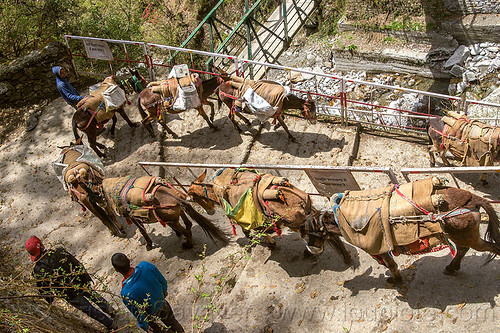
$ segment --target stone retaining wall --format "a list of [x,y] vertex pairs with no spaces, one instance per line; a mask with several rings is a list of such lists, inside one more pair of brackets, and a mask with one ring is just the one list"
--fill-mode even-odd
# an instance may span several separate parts
[[453,13],[458,14],[464,15],[475,14],[500,14],[500,1],[496,0],[442,0],[447,10]]
[[9,64],[0,68],[0,104],[3,107],[24,105],[32,103],[38,103],[45,99],[50,99],[59,96],[56,86],[55,79],[51,69],[55,65],[60,65],[69,69],[72,68],[70,60],[65,46],[60,43],[52,43],[40,50],[34,51],[24,57],[15,60]]

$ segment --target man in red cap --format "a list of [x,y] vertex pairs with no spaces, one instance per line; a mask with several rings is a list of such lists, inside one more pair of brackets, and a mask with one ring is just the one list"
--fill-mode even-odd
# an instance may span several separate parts
[[[40,294],[44,296],[48,303],[52,303],[55,297],[59,297],[66,300],[72,305],[104,325],[110,330],[114,329],[116,325],[114,319],[115,315],[113,310],[105,299],[91,288],[91,284],[92,280],[85,268],[76,258],[61,247],[46,250],[40,239],[35,236],[31,236],[26,242],[25,246],[33,262],[35,262],[33,273]],[[110,316],[107,316],[92,305],[90,301],[96,304],[103,311]]]

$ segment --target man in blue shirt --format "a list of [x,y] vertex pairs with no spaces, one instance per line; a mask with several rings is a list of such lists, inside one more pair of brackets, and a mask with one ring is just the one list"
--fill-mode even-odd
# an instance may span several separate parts
[[55,75],[56,79],[57,88],[64,100],[70,105],[75,106],[80,100],[85,97],[79,95],[79,94],[76,90],[71,84],[68,80],[66,71],[63,67],[57,66],[52,67],[52,71]]
[[[126,255],[122,253],[115,253],[111,259],[112,264],[116,271],[123,275],[121,296],[124,303],[130,311],[136,318],[139,326],[145,331],[152,333],[162,332],[177,333],[185,332],[183,328],[175,318],[172,309],[169,304],[165,299],[167,295],[167,282],[159,270],[151,263],[144,261],[140,262],[135,268],[130,266],[130,261]],[[159,318],[168,328],[161,326],[156,322]]]

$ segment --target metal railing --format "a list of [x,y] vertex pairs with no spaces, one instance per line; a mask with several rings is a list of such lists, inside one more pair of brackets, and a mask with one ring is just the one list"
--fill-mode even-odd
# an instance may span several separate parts
[[[349,78],[344,76],[339,76],[326,73],[319,73],[314,71],[245,59],[231,55],[163,45],[159,44],[75,36],[69,36],[65,37],[72,58],[78,56],[87,57],[72,53],[68,40],[75,39],[86,40],[95,40],[122,44],[126,53],[126,45],[135,45],[141,47],[145,60],[125,59],[118,58],[114,61],[129,64],[142,64],[147,67],[151,80],[156,80],[156,69],[160,67],[172,67],[173,63],[169,61],[172,57],[174,52],[182,53],[190,57],[192,66],[191,71],[202,71],[194,68],[193,54],[207,58],[217,58],[230,63],[234,66],[236,75],[244,76],[248,75],[247,71],[251,70],[251,66],[264,66],[268,70],[283,71],[289,78],[293,72],[310,75],[315,83],[313,88],[307,90],[294,88],[294,84],[290,83],[291,90],[298,94],[305,95],[308,91],[319,100],[326,100],[326,104],[320,101],[316,103],[318,114],[329,117],[339,117],[343,125],[349,122],[357,122],[373,126],[388,128],[398,128],[409,132],[413,131],[422,133],[425,128],[412,125],[417,120],[428,119],[436,116],[431,114],[431,108],[430,101],[427,107],[427,112],[418,112],[377,104],[371,100],[367,101],[357,100],[350,96],[353,85],[369,87],[367,89],[380,89],[389,90],[399,94],[404,93],[427,97],[429,101],[433,98],[449,103],[455,112],[466,112],[471,105],[498,109],[495,113],[496,117],[491,119],[499,120],[500,104],[471,100],[464,100],[460,97],[446,95]],[[334,94],[326,94],[318,90],[318,79],[331,79],[330,87]],[[154,54],[154,50],[162,50],[169,53],[163,58]],[[74,69],[78,72],[76,66],[73,61]],[[109,65],[112,68],[111,61]]]

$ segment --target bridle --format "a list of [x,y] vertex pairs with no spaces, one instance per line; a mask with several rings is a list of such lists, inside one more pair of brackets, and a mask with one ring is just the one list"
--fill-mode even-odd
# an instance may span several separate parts
[[306,224],[307,230],[308,235],[319,238],[324,238],[327,234],[327,230],[325,225],[323,222],[323,217],[325,213],[326,212],[322,212],[318,218],[312,217],[313,213],[311,213],[307,216],[306,220]]
[[203,183],[199,182],[192,182],[192,185],[202,186],[203,190],[204,197],[201,197],[215,203],[219,204],[219,201],[216,199],[210,197],[208,192],[208,188],[210,188],[215,197],[215,193],[213,190],[214,185],[212,184]]
[[314,109],[312,107],[313,103],[312,103],[308,100],[307,99],[304,103],[303,108],[303,114],[306,120],[312,120],[317,119],[317,116],[315,111],[314,113],[310,110]]

